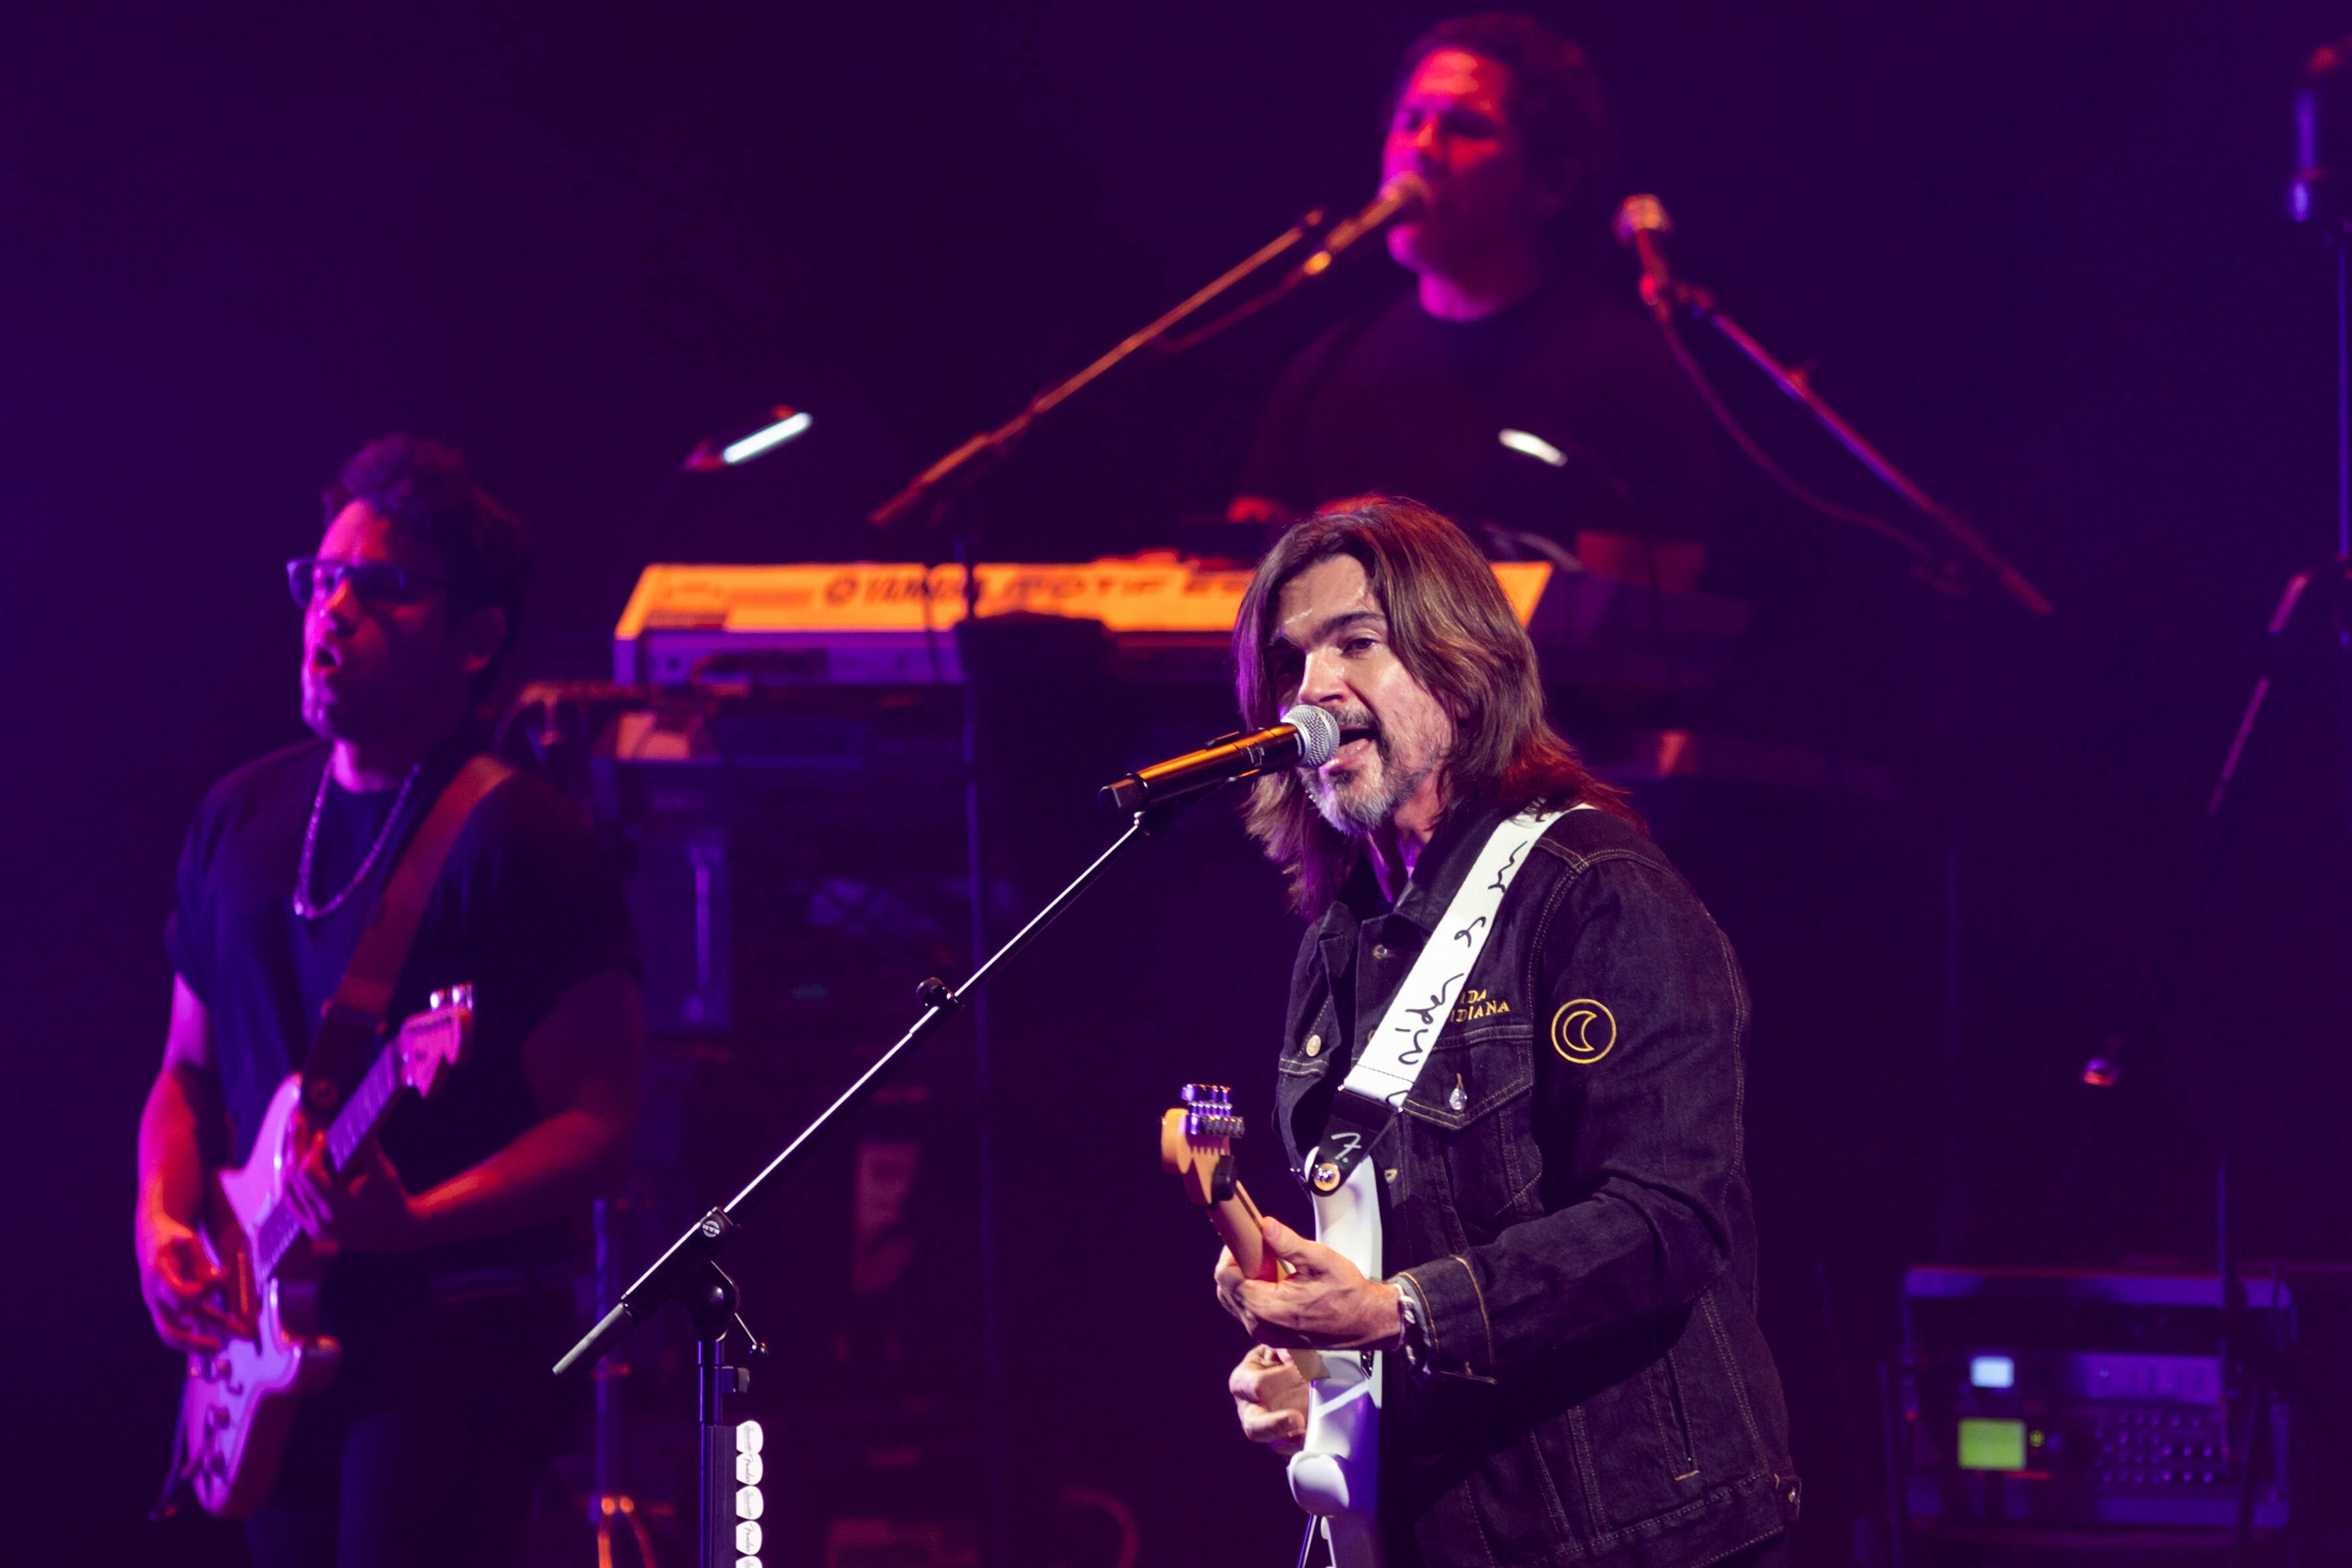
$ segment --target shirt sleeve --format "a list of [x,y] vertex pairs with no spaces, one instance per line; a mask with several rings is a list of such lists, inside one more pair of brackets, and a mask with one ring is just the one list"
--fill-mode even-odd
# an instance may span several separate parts
[[1565,886],[1541,954],[1544,1011],[1536,1029],[1537,1084],[1554,1145],[1544,1148],[1546,1201],[1562,1205],[1502,1230],[1493,1241],[1409,1269],[1430,1308],[1433,1363],[1482,1377],[1579,1337],[1604,1332],[1691,1303],[1727,1266],[1731,1251],[1729,1215],[1743,1184],[1740,1101],[1747,995],[1727,942],[1697,900],[1671,871],[1630,856],[1593,862]]

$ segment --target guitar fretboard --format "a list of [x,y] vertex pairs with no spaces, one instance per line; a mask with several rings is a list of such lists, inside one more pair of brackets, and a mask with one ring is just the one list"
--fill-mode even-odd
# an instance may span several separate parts
[[[340,1172],[373,1131],[402,1086],[400,1062],[405,1032],[380,1053],[327,1131],[327,1151],[331,1170]],[[254,1265],[257,1281],[268,1279],[301,1234],[299,1220],[282,1197],[267,1211],[257,1229]]]

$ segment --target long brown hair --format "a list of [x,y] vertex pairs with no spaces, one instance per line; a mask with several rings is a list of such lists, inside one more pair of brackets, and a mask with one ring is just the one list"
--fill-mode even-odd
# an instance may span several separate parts
[[[1488,563],[1461,530],[1437,511],[1403,498],[1369,496],[1338,501],[1286,531],[1258,567],[1235,620],[1236,696],[1245,730],[1273,725],[1289,692],[1276,689],[1270,645],[1281,591],[1301,570],[1342,554],[1359,561],[1387,618],[1390,643],[1408,674],[1441,704],[1452,720],[1455,737],[1442,766],[1447,808],[1488,801],[1508,807],[1587,803],[1647,830],[1622,791],[1597,779],[1549,721],[1535,651]],[[1361,855],[1361,840],[1328,825],[1293,769],[1259,777],[1244,807],[1247,830],[1288,876],[1294,904],[1311,920],[1328,908]]]

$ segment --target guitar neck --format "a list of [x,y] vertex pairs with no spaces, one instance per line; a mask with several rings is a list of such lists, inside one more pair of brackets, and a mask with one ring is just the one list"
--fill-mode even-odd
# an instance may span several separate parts
[[[1289,1278],[1294,1272],[1289,1266],[1271,1257],[1265,1250],[1260,1211],[1243,1185],[1235,1181],[1232,1196],[1212,1204],[1206,1211],[1213,1227],[1234,1258],[1245,1279],[1276,1280]],[[1326,1375],[1320,1355],[1316,1351],[1300,1349],[1288,1352],[1292,1363],[1310,1383],[1319,1381]]]
[[[327,1152],[332,1171],[341,1172],[383,1118],[402,1085],[400,1068],[401,1040],[396,1038],[380,1052],[327,1131]],[[254,1240],[254,1268],[257,1279],[268,1279],[294,1246],[302,1230],[291,1205],[276,1200],[258,1217]]]
[[329,1128],[325,1142],[331,1169],[341,1172],[385,1116],[403,1085],[400,1071],[400,1039],[394,1038],[378,1055]]
[[1261,1213],[1244,1188],[1235,1181],[1232,1196],[1213,1203],[1206,1210],[1209,1219],[1245,1279],[1273,1279],[1279,1277],[1265,1253]]

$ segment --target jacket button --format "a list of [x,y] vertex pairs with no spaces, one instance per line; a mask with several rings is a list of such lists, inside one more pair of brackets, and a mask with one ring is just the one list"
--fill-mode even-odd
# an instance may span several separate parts
[[1303,1051],[1307,1058],[1318,1057],[1323,1046],[1322,1038],[1318,1033],[1309,1036],[1304,1043]]
[[1386,961],[1391,955],[1391,951],[1385,944],[1375,944],[1372,950],[1372,957],[1377,961]]

